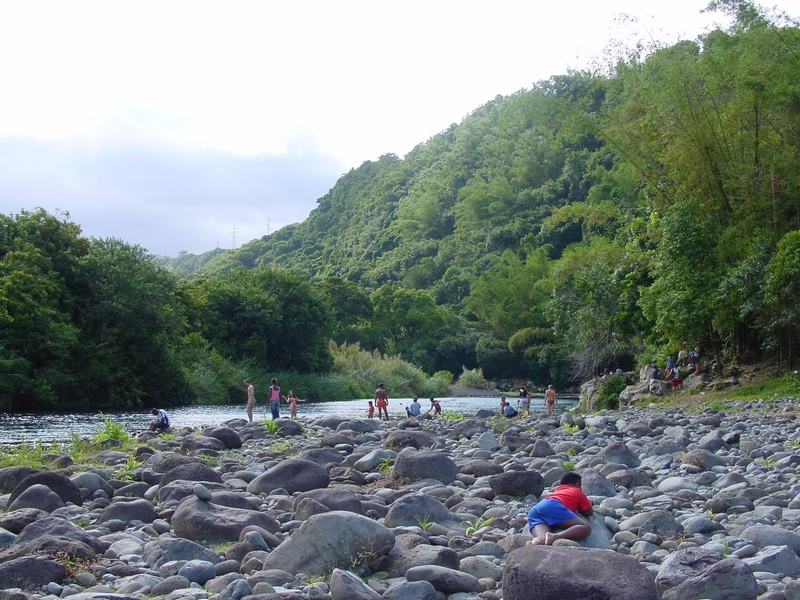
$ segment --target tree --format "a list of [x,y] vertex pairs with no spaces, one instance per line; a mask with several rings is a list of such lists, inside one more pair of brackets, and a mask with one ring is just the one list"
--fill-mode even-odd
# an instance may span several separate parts
[[198,282],[201,287],[209,317],[204,327],[204,334],[222,354],[237,360],[252,359],[269,369],[327,372],[333,363],[327,345],[331,330],[330,318],[323,301],[311,287],[296,274],[282,270],[261,267],[253,270],[239,269]]
[[313,287],[324,301],[332,319],[332,326],[331,337],[338,343],[353,343],[358,341],[358,329],[367,325],[372,316],[372,305],[366,292],[356,284],[345,280],[339,277],[329,277],[324,280],[313,285]]

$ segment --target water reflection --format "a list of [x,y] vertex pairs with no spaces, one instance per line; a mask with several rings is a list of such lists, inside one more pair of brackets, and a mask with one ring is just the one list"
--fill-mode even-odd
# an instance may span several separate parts
[[[38,441],[45,443],[68,441],[72,436],[90,437],[102,428],[102,421],[98,413],[71,413],[65,414],[44,413],[40,414],[0,414],[0,444],[32,443]],[[196,428],[219,425],[232,419],[246,418],[245,405],[237,405],[180,407],[167,409],[174,426]],[[349,418],[367,417],[368,399],[297,404],[299,419],[310,419],[325,415],[334,415]],[[454,398],[439,398],[443,411],[453,411],[472,415],[479,409],[498,411],[499,398],[458,397]],[[131,432],[145,430],[153,418],[148,410],[132,411],[106,412],[105,416],[123,425]],[[389,408],[390,416],[400,418],[405,416],[405,406],[411,402],[410,398],[400,399],[391,399]],[[262,402],[256,405],[255,419],[260,422],[269,417],[268,407]],[[575,398],[559,398],[559,409],[571,408],[576,402]],[[544,412],[543,399],[534,397],[531,412]],[[288,407],[281,405],[281,416],[288,416]],[[423,409],[427,409],[430,403],[425,399],[420,399]],[[509,395],[509,400],[516,404],[516,398]]]

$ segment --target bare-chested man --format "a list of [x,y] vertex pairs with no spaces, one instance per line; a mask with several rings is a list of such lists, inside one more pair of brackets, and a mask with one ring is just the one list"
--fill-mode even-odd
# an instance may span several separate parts
[[253,412],[255,404],[255,395],[254,388],[249,379],[245,379],[243,383],[246,387],[247,393],[247,400],[246,409],[249,420],[249,422],[253,422]]
[[389,421],[388,410],[388,394],[385,388],[383,383],[380,383],[377,388],[375,392],[375,403],[378,410],[378,419],[381,420],[381,411],[383,411],[386,420]]
[[555,406],[557,403],[557,393],[550,384],[545,392],[544,400],[546,409],[549,416],[553,415]]

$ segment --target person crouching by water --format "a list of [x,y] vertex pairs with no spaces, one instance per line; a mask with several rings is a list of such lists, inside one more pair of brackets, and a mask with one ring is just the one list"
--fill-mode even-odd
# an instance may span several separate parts
[[272,417],[273,420],[280,418],[279,410],[281,397],[280,393],[280,389],[276,378],[271,378],[271,385],[269,391],[268,399]]
[[163,409],[159,409],[153,408],[150,413],[157,418],[150,424],[149,429],[151,431],[162,431],[168,429],[170,426],[170,422],[169,418],[167,414]]
[[[546,498],[537,503],[529,512],[528,517],[529,529],[534,538],[525,545],[551,545],[559,539],[582,540],[591,535],[592,529],[588,522],[576,513],[588,518],[593,514],[592,504],[581,488],[582,480],[580,475],[575,472],[569,472],[562,476],[559,486]],[[553,533],[553,529],[564,529],[560,534]]]
[[430,410],[433,410],[433,414],[434,418],[437,415],[441,415],[442,411],[440,402],[431,397],[430,402],[431,406],[428,412],[430,412]]
[[510,418],[516,417],[518,413],[517,412],[510,403],[507,402],[505,396],[502,395],[500,405],[501,412],[505,417]]

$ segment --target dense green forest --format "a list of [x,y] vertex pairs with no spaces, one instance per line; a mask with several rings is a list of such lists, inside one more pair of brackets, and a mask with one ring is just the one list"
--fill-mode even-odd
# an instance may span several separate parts
[[31,398],[132,403],[151,396],[188,402],[203,394],[202,378],[251,360],[265,368],[325,373],[333,363],[327,339],[405,358],[429,373],[480,367],[487,378],[516,377],[562,386],[606,367],[640,365],[684,343],[700,347],[704,360],[718,368],[768,355],[792,365],[797,359],[800,317],[800,29],[784,18],[771,17],[747,1],[721,0],[708,8],[732,14],[733,26],[647,54],[621,57],[612,72],[569,72],[507,97],[497,97],[401,158],[388,154],[345,173],[306,219],[234,250],[156,260],[118,240],[86,240],[73,223],[41,213],[23,213],[0,220],[0,328],[0,392],[22,403],[20,389]]

